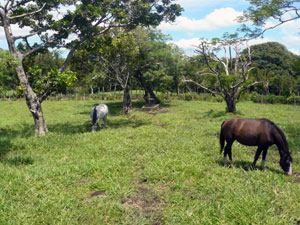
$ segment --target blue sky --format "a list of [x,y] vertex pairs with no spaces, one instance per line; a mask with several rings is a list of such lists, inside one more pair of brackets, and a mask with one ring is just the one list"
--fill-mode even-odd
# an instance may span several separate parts
[[[177,18],[173,24],[162,23],[159,27],[165,34],[169,34],[172,38],[172,42],[176,44],[183,49],[189,54],[193,53],[194,46],[197,46],[199,42],[199,38],[203,38],[210,39],[214,37],[219,37],[220,39],[225,32],[234,33],[239,25],[235,19],[245,10],[249,7],[248,1],[244,0],[175,0],[185,9],[181,16]],[[300,24],[300,20],[296,20],[282,25],[275,29],[266,32],[263,39],[258,39],[250,42],[249,44],[256,44],[271,41],[276,41],[286,46],[291,51],[296,54],[300,55],[300,36],[299,32]],[[5,38],[3,29],[0,27],[0,48],[7,49],[7,44]],[[29,30],[25,28],[21,29],[13,27],[14,35],[23,35],[28,34]],[[270,20],[266,26],[271,26],[275,22]]]
[[[234,33],[239,25],[235,19],[239,15],[250,6],[247,0],[194,0],[177,0],[176,2],[180,4],[184,9],[184,11],[181,16],[177,18],[173,24],[162,23],[159,27],[165,34],[169,34],[172,38],[172,42],[176,44],[190,54],[193,50],[195,45],[199,44],[199,38],[203,38],[210,39],[214,37],[219,37],[220,39],[225,32]],[[300,55],[300,45],[299,47],[300,39],[299,31],[300,25],[300,20],[296,20],[282,25],[275,29],[267,31],[264,35],[264,37],[251,41],[250,44],[257,44],[270,41],[276,41],[286,46],[291,51],[296,54]],[[266,25],[266,27],[274,25],[274,21],[269,21]]]

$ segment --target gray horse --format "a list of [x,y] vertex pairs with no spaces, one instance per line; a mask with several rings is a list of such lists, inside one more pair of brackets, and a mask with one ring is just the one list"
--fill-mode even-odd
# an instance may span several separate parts
[[92,132],[95,132],[96,130],[96,129],[97,124],[100,128],[99,122],[99,119],[103,119],[104,129],[106,128],[106,118],[109,110],[106,104],[100,104],[95,106],[94,106],[90,113],[90,114],[92,121]]

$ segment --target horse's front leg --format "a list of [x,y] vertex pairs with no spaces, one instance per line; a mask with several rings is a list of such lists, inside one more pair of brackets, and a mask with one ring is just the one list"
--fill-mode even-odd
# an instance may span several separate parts
[[265,164],[267,152],[268,148],[267,148],[263,150],[262,161],[261,165],[263,172],[265,169]]
[[257,160],[258,160],[261,153],[263,149],[264,148],[262,148],[259,146],[256,152],[252,166],[253,170],[255,168]]
[[104,130],[105,128],[106,130],[106,115],[103,119]]

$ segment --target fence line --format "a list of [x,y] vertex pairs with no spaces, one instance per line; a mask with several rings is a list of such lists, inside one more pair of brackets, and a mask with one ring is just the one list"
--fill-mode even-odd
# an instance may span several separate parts
[[[123,100],[123,91],[114,91],[112,92],[103,92],[91,94],[81,93],[69,93],[65,94],[61,93],[54,95],[50,95],[45,101],[58,101],[73,100],[77,101],[96,100],[101,100],[105,101],[112,100]],[[170,101],[175,99],[189,101],[201,101],[220,102],[224,101],[221,96],[213,96],[207,93],[186,92],[182,92],[178,95],[174,93],[166,91],[167,92],[155,92],[158,98],[164,101]],[[244,96],[240,101],[251,101],[255,103],[266,104],[289,104],[300,105],[300,96],[293,95],[288,97],[283,96],[267,95],[260,95],[254,92],[255,93],[249,94]],[[131,92],[131,98],[134,100],[143,100],[144,94],[144,90],[135,90]],[[0,101],[14,101],[23,100],[25,97],[17,98],[13,96],[0,96]]]

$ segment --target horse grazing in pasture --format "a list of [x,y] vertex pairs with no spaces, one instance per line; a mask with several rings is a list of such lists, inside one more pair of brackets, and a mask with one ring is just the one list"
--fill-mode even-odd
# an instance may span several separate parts
[[257,161],[262,151],[263,152],[262,159],[262,169],[265,170],[265,162],[268,148],[275,143],[279,151],[280,157],[280,165],[286,174],[292,175],[292,161],[291,152],[289,152],[288,143],[284,134],[276,124],[271,121],[267,119],[259,119],[237,118],[232,118],[223,122],[221,126],[220,139],[221,150],[220,153],[222,153],[224,147],[225,139],[227,143],[224,152],[224,164],[226,164],[226,156],[228,155],[232,164],[232,145],[235,140],[244,145],[249,146],[258,146],[254,159],[253,165],[251,166],[255,167]]
[[97,124],[100,128],[99,122],[99,119],[103,119],[104,129],[106,128],[106,120],[108,113],[108,108],[106,104],[101,104],[94,106],[91,111],[90,114],[92,121],[92,132],[95,132],[96,130],[96,129]]

